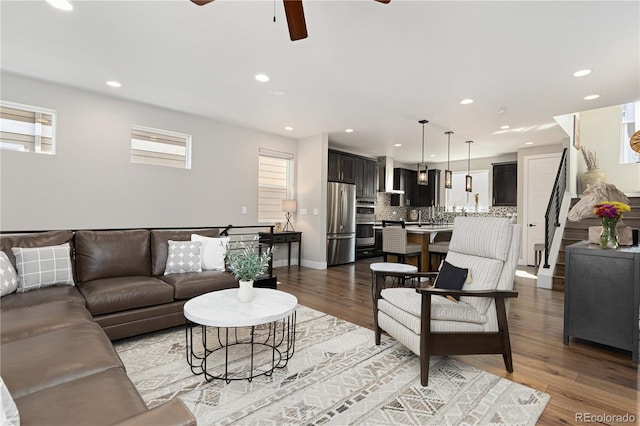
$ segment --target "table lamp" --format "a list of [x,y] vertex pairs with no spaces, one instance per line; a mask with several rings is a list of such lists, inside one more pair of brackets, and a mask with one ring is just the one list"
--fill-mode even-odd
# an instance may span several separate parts
[[281,202],[281,212],[285,212],[285,216],[287,220],[285,227],[283,229],[284,232],[296,232],[292,225],[290,221],[292,214],[297,211],[297,204],[296,200],[288,199],[282,199]]

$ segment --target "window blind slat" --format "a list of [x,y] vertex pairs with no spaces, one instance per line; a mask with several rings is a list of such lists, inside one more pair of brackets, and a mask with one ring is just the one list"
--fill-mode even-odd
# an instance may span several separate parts
[[131,134],[131,163],[146,164],[172,167],[183,168],[190,168],[190,160],[188,157],[190,150],[191,136],[184,134],[162,130],[138,127],[132,127]]
[[258,197],[258,220],[261,222],[284,222],[284,214],[281,210],[281,201],[286,199],[289,192],[289,174],[290,160],[293,156],[286,153],[279,153],[277,157],[265,155],[259,155]]
[[14,104],[2,101],[2,105],[0,105],[0,148],[9,150],[50,154],[55,154],[55,142],[53,125],[55,112],[46,111],[35,107]]

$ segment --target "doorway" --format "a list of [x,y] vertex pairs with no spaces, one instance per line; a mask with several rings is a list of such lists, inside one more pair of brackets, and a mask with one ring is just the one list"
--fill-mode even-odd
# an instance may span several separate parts
[[524,204],[523,213],[523,259],[527,265],[535,265],[535,260],[534,244],[544,243],[545,235],[545,216],[548,204],[555,180],[561,157],[561,153],[543,154],[524,156],[524,174],[523,197]]

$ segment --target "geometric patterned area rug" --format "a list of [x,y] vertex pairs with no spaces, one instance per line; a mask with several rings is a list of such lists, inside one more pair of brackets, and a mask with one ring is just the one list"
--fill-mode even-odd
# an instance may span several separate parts
[[[294,425],[534,425],[549,401],[549,395],[485,372],[448,357],[432,358],[428,387],[420,386],[418,357],[391,338],[385,338],[379,347],[375,345],[373,331],[298,304],[295,353],[284,368],[275,370],[271,377],[261,376],[251,381],[234,381],[228,384],[221,380],[206,382],[203,375],[193,375],[186,361],[185,330],[181,327],[115,342],[114,346],[124,363],[128,374],[149,407],[154,407],[176,396],[182,399],[196,417],[199,425],[235,424]],[[238,361],[235,369],[247,363],[246,354],[236,354]]]

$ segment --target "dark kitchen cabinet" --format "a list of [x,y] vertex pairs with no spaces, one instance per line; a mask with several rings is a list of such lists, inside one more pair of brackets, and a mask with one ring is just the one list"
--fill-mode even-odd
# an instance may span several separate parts
[[348,154],[344,154],[336,151],[329,151],[328,156],[328,180],[330,181],[354,184],[355,182],[355,163],[356,157]]
[[356,198],[361,199],[370,199],[374,200],[376,196],[377,168],[377,162],[375,161],[360,157],[355,157],[355,174],[356,194]]
[[492,164],[493,171],[492,176],[493,180],[492,185],[492,194],[493,192],[492,203],[493,206],[517,206],[517,162],[509,162],[507,163],[496,163]]
[[394,169],[394,189],[404,190],[405,194],[391,194],[391,206],[424,207],[439,205],[440,170],[436,169],[429,169],[428,174],[429,184],[426,186],[417,184],[417,171],[400,168]]

